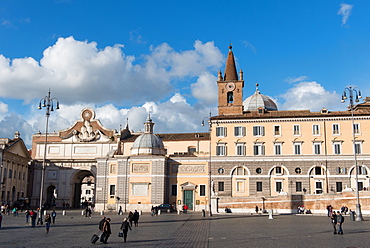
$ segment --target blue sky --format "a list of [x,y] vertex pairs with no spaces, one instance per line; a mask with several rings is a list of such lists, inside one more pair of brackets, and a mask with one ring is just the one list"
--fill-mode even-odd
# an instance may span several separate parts
[[268,95],[276,101],[280,109],[308,109],[315,111],[325,107],[331,110],[345,109],[345,105],[340,103],[340,96],[345,86],[359,86],[364,96],[369,95],[370,35],[369,1],[308,0],[258,1],[92,1],[57,0],[33,1],[1,0],[0,8],[0,137],[12,138],[15,131],[20,131],[23,139],[30,145],[32,133],[45,130],[45,112],[37,110],[38,101],[47,94],[49,88],[61,104],[61,109],[53,113],[50,119],[50,130],[61,130],[73,124],[84,107],[92,107],[96,112],[96,116],[106,127],[118,129],[129,119],[129,127],[135,131],[142,130],[146,115],[150,112],[156,125],[155,132],[184,132],[207,131],[198,124],[210,112],[217,114],[216,78],[218,70],[224,71],[225,59],[231,41],[238,68],[244,71],[244,99],[253,93],[257,82],[262,94]]

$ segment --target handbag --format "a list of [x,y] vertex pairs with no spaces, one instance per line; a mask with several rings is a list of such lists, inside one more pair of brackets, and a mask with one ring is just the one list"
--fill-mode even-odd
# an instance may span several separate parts
[[118,235],[118,237],[123,237],[123,232],[119,232]]

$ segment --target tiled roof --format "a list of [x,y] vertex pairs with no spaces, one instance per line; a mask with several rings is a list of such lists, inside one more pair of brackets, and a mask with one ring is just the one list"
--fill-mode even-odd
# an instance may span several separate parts
[[[188,140],[209,140],[209,133],[166,133],[162,134],[155,134],[163,140],[161,141],[169,141]],[[121,141],[128,142],[133,142],[137,139],[136,138],[140,136],[140,134],[132,134],[132,136],[126,139],[125,139]]]

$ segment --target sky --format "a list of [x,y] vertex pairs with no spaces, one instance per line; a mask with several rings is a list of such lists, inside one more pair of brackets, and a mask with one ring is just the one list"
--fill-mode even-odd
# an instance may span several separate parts
[[275,0],[245,1],[223,0],[132,1],[50,0],[0,0],[0,138],[14,138],[14,132],[19,131],[26,144],[30,149],[33,134],[45,131],[45,109],[37,110],[40,99],[46,96],[50,88],[51,96],[59,99],[60,109],[50,113],[49,132],[66,129],[79,119],[81,110],[87,107],[94,109],[97,117],[105,127],[118,130],[128,124],[132,131],[141,131],[146,118],[149,112],[153,120],[155,133],[182,132],[206,132],[207,128],[199,125],[205,117],[217,115],[217,74],[219,70],[224,71],[228,48],[231,43],[238,69],[244,72],[244,99],[253,94],[257,83],[261,93],[270,97],[277,103],[279,110],[304,109],[315,111],[325,108],[333,111],[346,109],[347,104],[340,103],[342,91],[349,86],[358,87],[364,97],[370,95],[370,18],[368,13],[370,1],[304,0]]

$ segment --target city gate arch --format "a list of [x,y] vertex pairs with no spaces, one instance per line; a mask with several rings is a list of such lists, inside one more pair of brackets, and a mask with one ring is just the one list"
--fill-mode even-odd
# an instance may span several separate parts
[[[95,177],[94,173],[88,170],[79,170],[73,174],[71,182],[73,195],[72,200],[72,207],[75,208],[81,208],[81,203],[86,200],[86,192],[82,192],[82,189],[87,189],[82,186],[85,185],[89,185],[89,190],[91,190],[91,195],[95,195],[95,187],[94,183],[95,181]],[[94,203],[94,197],[91,197],[91,202]],[[87,199],[89,202],[89,197]]]

